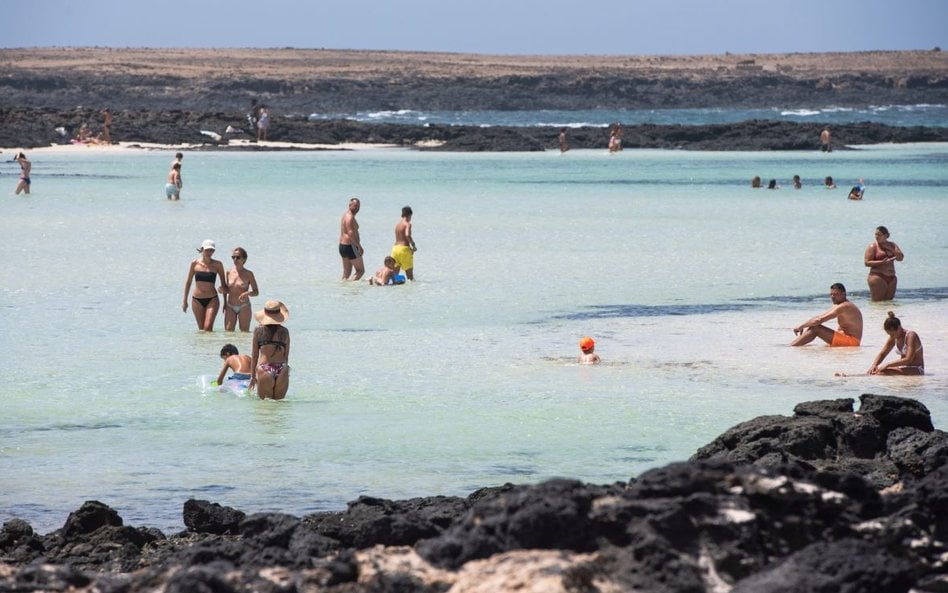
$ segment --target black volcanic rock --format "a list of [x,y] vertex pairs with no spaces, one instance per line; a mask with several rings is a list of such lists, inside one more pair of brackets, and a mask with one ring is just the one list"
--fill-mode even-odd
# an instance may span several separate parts
[[317,513],[301,518],[279,513],[249,514],[205,501],[190,500],[183,506],[189,531],[167,538],[157,530],[125,526],[113,508],[92,500],[70,515],[63,528],[42,537],[21,519],[8,520],[0,531],[0,592],[91,590],[130,593],[153,591],[281,592],[285,591],[442,593],[457,583],[456,591],[508,591],[502,583],[523,583],[525,574],[543,575],[554,591],[624,590],[677,593],[837,591],[849,593],[945,592],[948,546],[948,434],[933,428],[927,409],[915,400],[864,394],[857,412],[852,399],[806,402],[796,406],[793,417],[765,416],[737,425],[700,450],[692,460],[650,470],[626,483],[599,486],[566,479],[482,489],[466,497],[432,497],[395,501],[362,496],[342,512]]

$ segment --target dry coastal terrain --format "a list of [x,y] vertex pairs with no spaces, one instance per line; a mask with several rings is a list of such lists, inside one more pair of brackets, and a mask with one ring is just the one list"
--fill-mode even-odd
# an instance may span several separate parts
[[[139,142],[202,142],[197,127],[246,126],[245,115],[253,99],[268,106],[273,124],[270,139],[286,142],[368,142],[411,144],[427,140],[460,150],[535,150],[556,146],[548,128],[538,130],[493,128],[488,131],[453,129],[410,130],[413,126],[336,125],[305,120],[310,113],[338,114],[369,110],[415,109],[420,110],[625,109],[717,107],[802,107],[948,103],[948,56],[939,50],[853,53],[680,56],[531,56],[340,50],[260,49],[15,48],[0,51],[0,146],[43,146],[58,140],[52,129],[63,126],[70,132],[83,121],[99,122],[98,110],[108,106],[115,114],[113,138]],[[814,137],[811,128],[745,126],[718,144],[722,130],[712,127],[704,134],[689,133],[668,139],[662,129],[629,130],[624,145],[693,148],[801,149],[798,139],[787,143],[780,137]],[[850,139],[836,135],[842,143],[943,140],[944,129],[925,134],[854,129]],[[573,147],[603,145],[601,128],[572,132]]]

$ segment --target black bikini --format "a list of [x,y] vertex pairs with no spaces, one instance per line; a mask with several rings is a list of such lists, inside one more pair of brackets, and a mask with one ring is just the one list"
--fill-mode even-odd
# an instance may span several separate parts
[[201,298],[193,296],[192,297],[193,300],[196,301],[202,305],[202,307],[207,308],[209,303],[213,301],[218,299],[218,295],[213,295],[215,296],[205,298]]
[[[195,271],[194,277],[197,282],[207,282],[213,284],[216,278],[216,273],[211,271]],[[202,307],[207,308],[210,303],[219,298],[216,294],[211,297],[200,298],[192,295],[193,300],[201,304]]]

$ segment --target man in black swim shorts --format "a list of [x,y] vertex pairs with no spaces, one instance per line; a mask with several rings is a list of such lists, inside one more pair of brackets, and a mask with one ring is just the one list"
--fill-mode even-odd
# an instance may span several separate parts
[[342,280],[349,280],[352,274],[352,280],[360,280],[364,273],[364,264],[363,260],[364,250],[361,244],[359,232],[359,227],[356,216],[360,209],[360,199],[351,197],[346,211],[342,217],[340,226],[339,252],[342,259],[343,269]]

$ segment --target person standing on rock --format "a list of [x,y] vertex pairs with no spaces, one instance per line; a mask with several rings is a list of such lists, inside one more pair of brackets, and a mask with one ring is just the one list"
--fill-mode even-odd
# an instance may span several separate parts
[[31,181],[30,175],[32,163],[27,158],[25,154],[21,151],[16,155],[14,159],[21,167],[21,172],[18,183],[15,189],[15,195],[19,195],[22,191],[26,195],[30,195]]
[[259,117],[257,123],[257,141],[267,141],[267,135],[270,122],[268,112],[265,106],[261,106],[259,113]]
[[560,152],[564,153],[569,150],[568,140],[567,139],[566,128],[562,128],[558,137]]
[[831,133],[828,127],[827,127],[822,130],[820,135],[821,147],[821,152],[832,152]]
[[[356,215],[360,209],[360,199],[354,197],[349,200],[348,208],[341,219],[340,226],[339,253],[342,259],[343,271],[342,281],[349,280],[351,275],[353,280],[359,280],[364,274],[364,249],[361,244],[359,225],[356,219]],[[354,269],[355,274],[352,275]]]
[[110,108],[106,108],[101,111],[104,118],[101,136],[101,141],[106,144],[112,144],[111,139],[110,130],[112,123],[113,116]]
[[[792,329],[798,337],[789,345],[794,346],[801,346],[809,343],[818,337],[831,346],[838,347],[852,347],[859,346],[863,332],[863,320],[861,312],[855,304],[847,300],[845,287],[840,283],[834,283],[830,289],[830,297],[833,303],[833,307],[821,314]],[[838,327],[835,331],[822,324],[833,318],[837,319]]]
[[391,252],[391,256],[397,264],[396,273],[400,270],[404,271],[404,275],[408,280],[413,281],[413,254],[418,250],[412,236],[412,218],[413,212],[410,206],[406,206],[402,208],[400,221],[396,224],[395,231],[395,243]]

